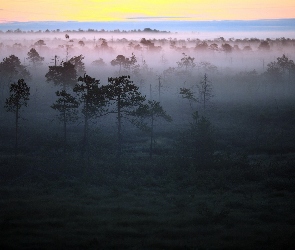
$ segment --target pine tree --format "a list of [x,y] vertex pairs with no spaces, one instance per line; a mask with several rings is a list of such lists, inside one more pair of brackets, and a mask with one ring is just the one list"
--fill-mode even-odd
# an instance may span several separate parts
[[[136,110],[133,114],[135,114],[133,115],[142,119],[142,121],[133,120],[133,123],[143,130],[149,131],[150,135],[150,147],[149,154],[150,158],[152,158],[154,145],[154,130],[155,124],[154,124],[157,119],[157,118],[161,118],[167,121],[167,122],[171,122],[172,120],[171,116],[167,114],[160,104],[160,102],[154,101],[155,100],[151,101],[149,99],[148,104],[141,104]],[[148,122],[147,123],[144,121],[148,120]]]
[[32,63],[34,68],[36,68],[36,66],[41,66],[43,61],[44,61],[44,57],[41,57],[37,51],[33,48],[26,54],[28,55],[27,59],[28,59],[30,63]]
[[106,96],[110,102],[111,106],[108,112],[113,113],[117,115],[117,158],[120,158],[122,149],[122,119],[130,117],[133,113],[136,107],[138,107],[145,99],[138,90],[139,88],[130,80],[130,76],[119,76],[121,77],[109,78],[108,79],[109,84],[102,87]]
[[82,113],[84,117],[84,124],[83,143],[82,154],[83,156],[88,146],[88,133],[89,121],[90,119],[104,115],[106,112],[105,108],[108,104],[108,103],[105,97],[105,89],[99,87],[100,81],[85,74],[84,73],[84,77],[79,77],[77,81],[82,83],[77,83],[73,90],[74,92],[78,94],[80,103],[83,103]]
[[66,152],[67,140],[67,126],[68,122],[73,122],[77,120],[78,118],[78,112],[77,108],[79,107],[79,103],[76,99],[75,97],[68,93],[64,90],[60,91],[56,91],[56,96],[59,97],[56,101],[51,107],[52,108],[58,111],[59,111],[59,120],[63,123],[64,137],[64,153]]
[[12,83],[10,86],[10,97],[6,99],[4,108],[5,107],[8,112],[12,112],[15,113],[15,154],[17,157],[18,151],[18,134],[19,120],[20,116],[19,114],[21,107],[26,106],[27,106],[27,101],[29,100],[30,92],[30,86],[29,88],[24,80],[25,79],[19,79],[17,83]]

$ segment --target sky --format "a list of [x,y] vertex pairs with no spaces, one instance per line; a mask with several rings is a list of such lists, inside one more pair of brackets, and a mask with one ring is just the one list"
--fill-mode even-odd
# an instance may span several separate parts
[[295,18],[295,0],[194,0],[13,0],[5,1],[0,1],[0,23],[15,22],[67,21],[91,22],[112,21],[161,21],[165,20],[192,21],[225,20],[247,20],[274,19]]

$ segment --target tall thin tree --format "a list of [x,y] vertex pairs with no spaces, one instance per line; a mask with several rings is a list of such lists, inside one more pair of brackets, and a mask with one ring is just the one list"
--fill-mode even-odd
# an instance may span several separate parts
[[114,107],[109,110],[109,113],[115,113],[117,116],[117,158],[120,158],[122,149],[122,121],[123,117],[131,116],[135,108],[139,106],[145,99],[138,90],[140,88],[133,84],[133,81],[130,80],[130,76],[119,76],[121,77],[109,78],[108,79],[109,84],[102,86],[110,103]]
[[78,112],[77,108],[79,107],[79,103],[75,97],[68,93],[64,90],[60,91],[57,91],[55,96],[59,97],[56,101],[51,107],[52,108],[58,111],[59,111],[59,120],[63,123],[64,141],[63,139],[64,149],[64,153],[66,153],[67,143],[67,125],[69,122],[73,122],[77,120],[78,118]]
[[213,89],[211,83],[208,79],[207,73],[206,75],[205,73],[203,80],[199,83],[198,87],[200,96],[200,98],[203,104],[203,108],[204,110],[206,109],[206,105],[207,103],[213,95],[212,93]]
[[29,100],[30,92],[30,86],[29,88],[24,80],[25,79],[19,79],[17,83],[12,83],[10,86],[10,97],[6,99],[4,108],[5,107],[8,112],[12,112],[15,113],[15,156],[17,156],[18,152],[18,137],[19,117],[20,119],[19,113],[22,106],[27,106],[27,101]]
[[103,115],[105,112],[104,108],[107,104],[105,97],[104,89],[101,87],[99,87],[100,81],[93,78],[88,75],[84,74],[84,76],[78,78],[78,82],[82,83],[77,83],[73,90],[75,92],[78,94],[80,102],[83,104],[82,112],[84,117],[84,126],[83,141],[82,156],[87,149],[88,145],[88,134],[89,120],[92,118]]
[[[155,124],[154,124],[157,118],[161,118],[167,121],[167,122],[171,122],[172,120],[171,116],[167,114],[160,104],[160,102],[154,101],[149,100],[147,104],[141,104],[136,110],[133,114],[138,117],[143,119],[144,120],[139,122],[135,120],[133,121],[140,129],[148,131],[150,134],[150,148],[149,153],[150,159],[152,159],[154,148],[154,130]],[[147,123],[144,121],[148,120]]]

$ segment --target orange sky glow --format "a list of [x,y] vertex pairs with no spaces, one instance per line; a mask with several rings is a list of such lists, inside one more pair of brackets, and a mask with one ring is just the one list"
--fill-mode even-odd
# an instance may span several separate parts
[[199,20],[246,20],[269,19],[295,18],[295,4],[294,0],[230,0],[154,0],[59,0],[12,0],[8,1],[1,1],[0,6],[0,22],[11,22],[16,21],[20,22],[35,21],[114,21],[140,20],[143,21],[146,19],[153,20],[186,20],[190,21]]

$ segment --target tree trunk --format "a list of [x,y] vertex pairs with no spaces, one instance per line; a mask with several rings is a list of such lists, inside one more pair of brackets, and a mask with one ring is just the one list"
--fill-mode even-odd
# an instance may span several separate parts
[[121,110],[120,99],[120,95],[118,98],[117,109],[117,113],[118,129],[118,136],[117,140],[118,138],[117,147],[117,158],[119,159],[121,155],[121,145],[122,141],[121,126]]
[[67,126],[66,121],[66,114],[65,105],[64,103],[63,117],[64,125],[63,123],[64,127],[64,144],[63,142],[64,146],[64,154],[66,153],[67,141],[67,129],[66,124]]
[[16,114],[15,129],[15,156],[19,155],[18,154],[18,124],[19,116],[19,112],[18,103],[16,109]]
[[150,146],[150,155],[149,153],[150,159],[152,159],[153,151],[153,136],[154,138],[153,130],[154,118],[152,113],[151,120],[151,131]]
[[88,144],[88,101],[86,100],[85,106],[84,123],[84,130],[83,141],[82,156],[84,156],[86,150],[87,152],[88,148],[87,150]]

